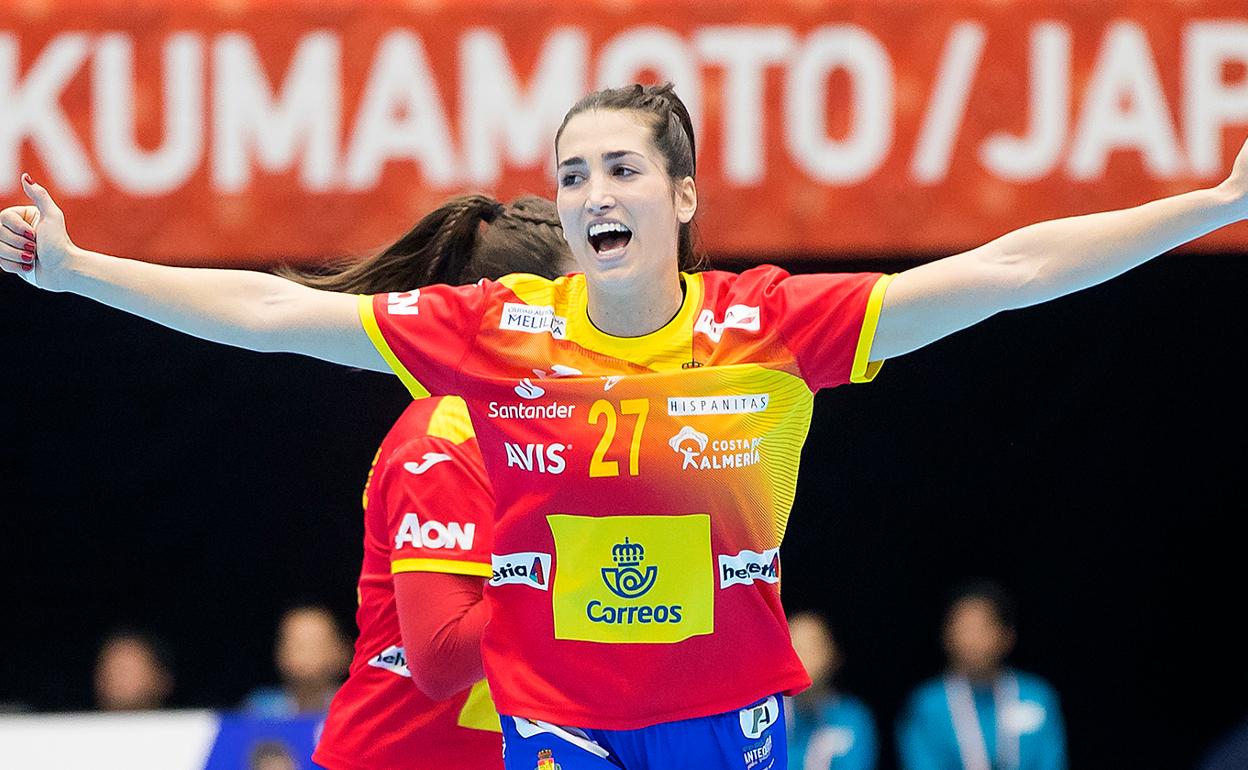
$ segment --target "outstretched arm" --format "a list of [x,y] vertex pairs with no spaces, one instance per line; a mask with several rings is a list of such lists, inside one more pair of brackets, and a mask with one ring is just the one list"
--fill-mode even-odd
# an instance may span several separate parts
[[910,352],[1000,312],[1037,304],[1104,282],[1167,251],[1227,225],[1248,218],[1248,142],[1240,151],[1230,176],[1218,186],[1158,200],[1133,208],[1049,221],[1021,228],[978,248],[905,271],[888,286],[869,358],[876,361]]
[[254,271],[172,267],[119,258],[78,248],[68,237],[63,214],[46,190],[23,175],[22,186],[35,205],[9,208],[0,213],[0,269],[17,274],[38,288],[76,293],[200,338],[263,352],[295,352],[350,366],[384,372],[391,371],[371,343],[359,320],[355,296],[312,289],[273,275]]

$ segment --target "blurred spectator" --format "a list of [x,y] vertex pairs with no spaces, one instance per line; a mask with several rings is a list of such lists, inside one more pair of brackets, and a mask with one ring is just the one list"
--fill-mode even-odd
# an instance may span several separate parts
[[165,644],[152,635],[131,629],[119,629],[110,633],[100,646],[94,672],[94,694],[98,709],[110,711],[150,710],[164,708],[174,686],[172,656]]
[[900,723],[898,733],[899,752],[904,770],[1064,770],[1067,764],[1063,723],[1056,692],[1040,678],[1002,666],[1015,643],[1015,614],[1012,601],[1001,587],[987,581],[961,587],[954,595],[945,615],[943,633],[949,668],[944,675],[920,686],[912,695]]
[[869,711],[861,701],[834,688],[834,677],[841,667],[843,659],[829,625],[824,618],[814,612],[803,612],[792,617],[789,622],[792,642],[813,683],[810,689],[786,701],[789,736],[789,770],[873,770],[878,758],[878,740],[874,722]]
[[250,754],[248,770],[298,770],[299,766],[289,749],[279,741],[267,741],[257,744]]
[[333,696],[345,677],[351,656],[351,650],[331,612],[327,608],[317,605],[299,605],[285,612],[280,621],[275,646],[275,664],[281,680],[281,686],[257,688],[247,696],[242,707],[247,713],[267,717],[282,717],[326,711]]
[[1211,750],[1200,766],[1200,770],[1243,770],[1248,767],[1248,719],[1230,733],[1222,738]]

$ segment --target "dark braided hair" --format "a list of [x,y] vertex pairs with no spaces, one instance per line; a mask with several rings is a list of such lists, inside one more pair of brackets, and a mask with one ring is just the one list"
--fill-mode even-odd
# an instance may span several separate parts
[[365,294],[409,290],[437,283],[456,285],[473,283],[482,278],[494,279],[510,273],[530,273],[549,278],[560,276],[571,259],[553,202],[537,196],[522,196],[505,205],[486,195],[467,195],[453,198],[417,222],[407,233],[375,255],[361,260],[340,260],[311,271],[283,266],[277,274],[313,288],[339,292]]
[[[584,112],[596,110],[629,110],[641,113],[649,118],[652,143],[665,160],[667,173],[674,184],[687,177],[696,179],[696,150],[693,126],[687,107],[675,92],[671,82],[660,85],[647,85],[635,84],[624,87],[600,90],[583,97],[566,114],[555,138],[556,148],[564,129],[572,117]],[[702,256],[696,252],[693,224],[681,223],[678,236],[678,266],[683,271],[694,271],[703,268]]]

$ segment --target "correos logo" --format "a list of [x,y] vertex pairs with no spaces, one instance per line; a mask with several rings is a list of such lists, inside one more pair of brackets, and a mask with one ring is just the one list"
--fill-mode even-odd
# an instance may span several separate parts
[[[603,582],[613,594],[623,599],[633,600],[642,597],[654,587],[657,581],[658,567],[654,565],[640,566],[645,559],[645,548],[639,543],[634,543],[626,536],[623,543],[616,544],[612,549],[612,558],[617,566],[600,568]],[[589,621],[596,623],[621,624],[680,623],[682,619],[682,606],[678,604],[667,604],[612,606],[596,599],[587,603],[586,612]]]
[[643,571],[638,567],[644,559],[644,547],[637,543],[631,543],[626,535],[623,544],[617,544],[613,549],[612,557],[617,567],[603,567],[601,571],[604,583],[617,596],[628,599],[635,599],[647,593],[653,586],[657,578],[657,565],[647,565]]

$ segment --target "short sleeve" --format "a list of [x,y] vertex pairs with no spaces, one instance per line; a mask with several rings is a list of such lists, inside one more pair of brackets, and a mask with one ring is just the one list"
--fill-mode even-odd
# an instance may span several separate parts
[[803,378],[813,390],[851,383],[871,382],[883,363],[868,361],[883,301],[884,293],[893,276],[870,273],[789,275],[777,270],[778,275],[766,289],[767,305],[778,320],[780,337],[796,358]]
[[390,457],[380,479],[378,492],[383,499],[392,573],[419,571],[490,577],[494,497],[485,476],[484,465],[474,440],[458,444],[442,439],[423,437],[407,443]]
[[472,285],[460,286],[433,285],[410,291],[359,296],[360,321],[377,350],[415,398],[453,393],[458,367],[475,337],[485,306],[488,281]]

